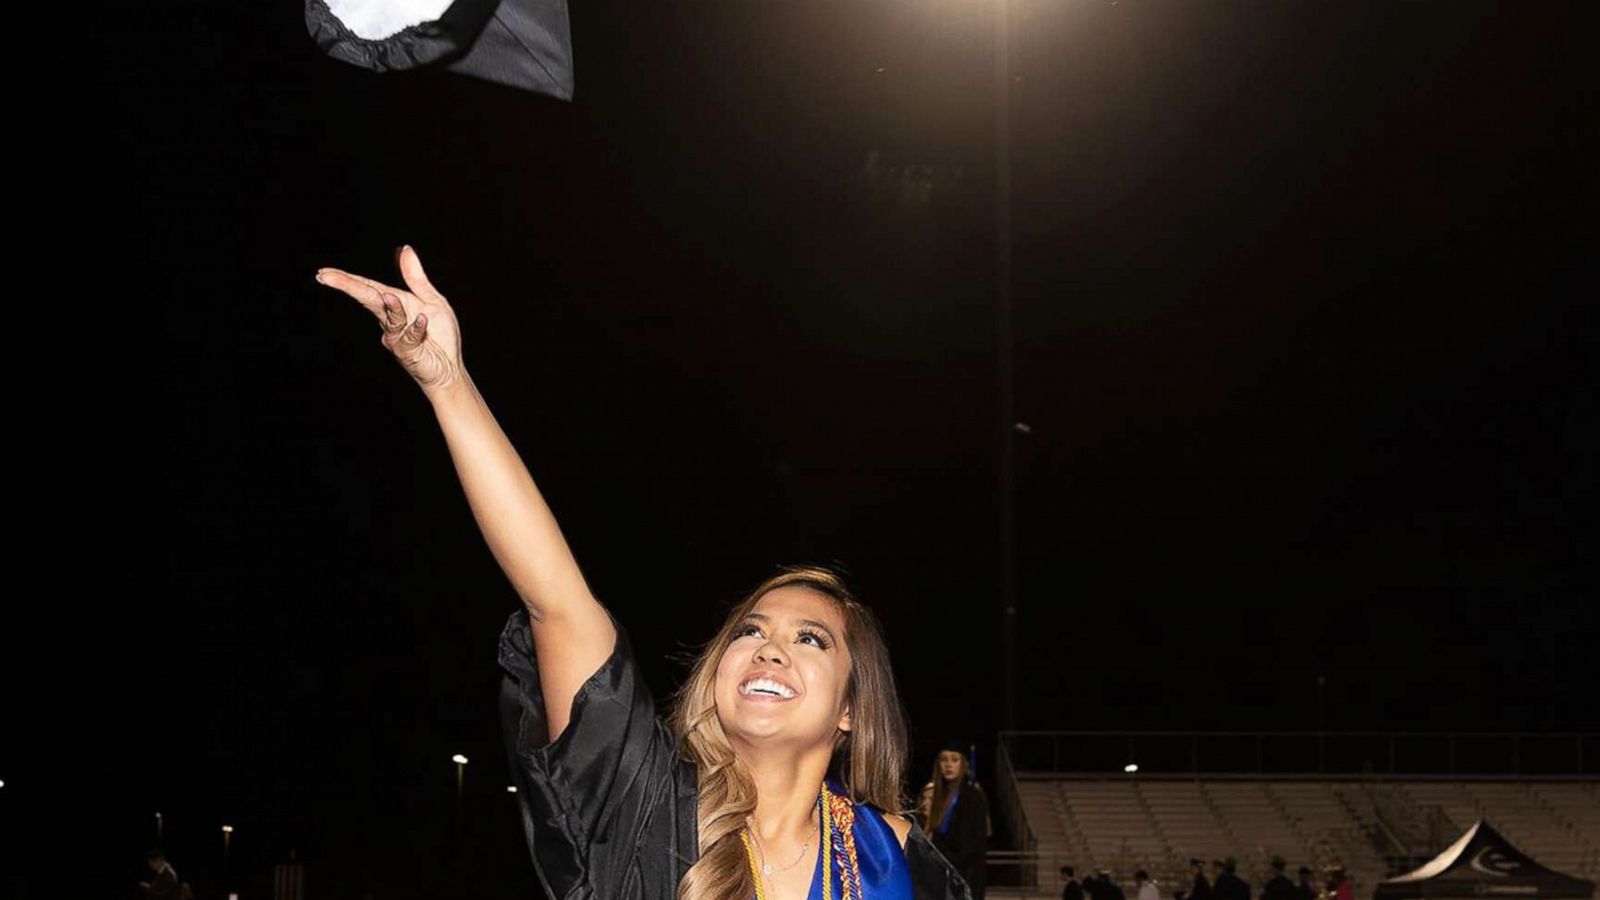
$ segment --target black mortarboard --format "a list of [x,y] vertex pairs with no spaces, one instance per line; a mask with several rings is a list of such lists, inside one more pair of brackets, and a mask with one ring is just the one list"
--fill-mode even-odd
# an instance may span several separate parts
[[574,88],[570,28],[566,0],[306,0],[305,21],[314,42],[331,57],[378,72],[400,71],[433,66],[565,100],[571,99]]

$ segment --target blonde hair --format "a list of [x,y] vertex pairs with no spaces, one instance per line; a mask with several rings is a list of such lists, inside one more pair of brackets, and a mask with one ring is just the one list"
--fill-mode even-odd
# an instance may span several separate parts
[[739,833],[756,805],[755,783],[736,756],[717,715],[714,690],[718,665],[747,615],[764,595],[780,587],[801,586],[832,599],[844,620],[843,641],[850,651],[852,663],[846,690],[846,703],[851,715],[851,730],[838,733],[829,770],[852,802],[870,804],[891,813],[905,809],[901,780],[907,749],[907,730],[885,644],[875,616],[853,596],[837,573],[818,567],[787,567],[760,584],[732,610],[718,634],[707,644],[675,699],[669,720],[684,758],[696,765],[698,773],[698,858],[677,885],[677,900],[743,900],[756,893]]

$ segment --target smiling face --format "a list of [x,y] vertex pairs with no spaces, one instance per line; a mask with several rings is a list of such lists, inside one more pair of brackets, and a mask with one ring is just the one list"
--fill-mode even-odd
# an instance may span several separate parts
[[747,748],[781,742],[802,748],[833,747],[841,731],[851,730],[846,698],[853,664],[838,604],[824,594],[803,585],[787,585],[764,593],[734,631],[733,637],[717,666],[714,691],[718,720],[729,739],[737,747]]

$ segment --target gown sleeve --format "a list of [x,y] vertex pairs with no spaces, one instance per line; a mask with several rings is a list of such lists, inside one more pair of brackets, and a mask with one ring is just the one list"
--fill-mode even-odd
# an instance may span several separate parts
[[657,716],[653,699],[638,675],[626,631],[618,624],[613,652],[574,695],[569,723],[556,740],[550,740],[527,611],[521,609],[510,617],[500,639],[499,662],[505,674],[499,699],[506,744],[526,836],[540,881],[551,900],[585,897],[619,897],[635,892],[639,886],[623,882],[637,879],[634,854],[650,824],[652,812],[662,807],[682,770],[677,761],[676,742]]
[[956,833],[952,842],[956,850],[955,857],[950,860],[962,874],[976,893],[977,881],[982,877],[985,861],[989,816],[986,796],[976,782],[969,782],[963,786],[951,831]]
[[919,824],[914,822],[904,847],[911,877],[914,900],[971,900],[970,890],[958,871],[933,844]]

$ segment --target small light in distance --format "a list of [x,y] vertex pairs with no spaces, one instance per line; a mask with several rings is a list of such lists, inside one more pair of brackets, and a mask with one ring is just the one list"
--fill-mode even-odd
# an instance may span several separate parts
[[457,754],[452,757],[452,761],[460,765],[464,765],[468,763],[468,758],[461,754]]
[[1125,773],[1132,774],[1137,772],[1138,768],[1137,764],[1129,763],[1124,768]]

